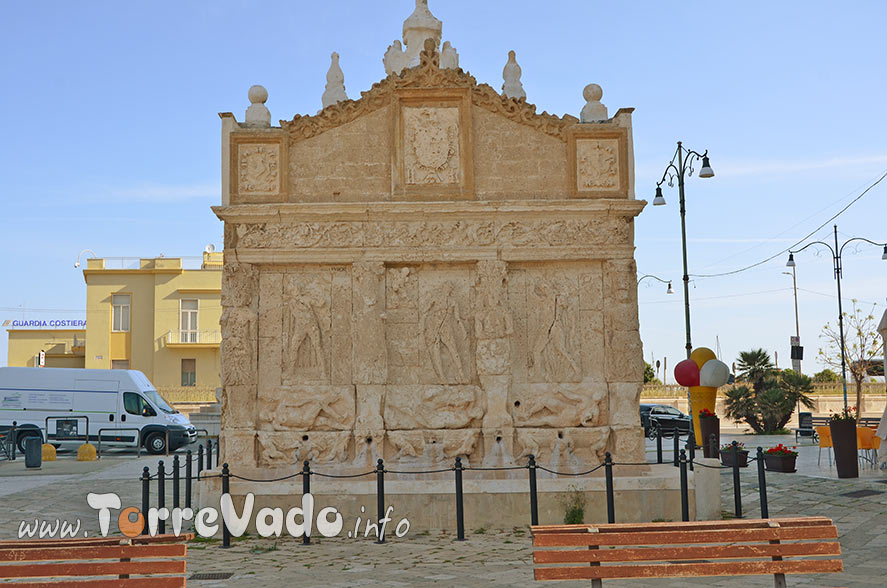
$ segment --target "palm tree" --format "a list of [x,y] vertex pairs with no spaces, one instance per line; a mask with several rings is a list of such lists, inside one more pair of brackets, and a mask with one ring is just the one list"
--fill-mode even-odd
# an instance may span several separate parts
[[750,382],[753,386],[755,393],[759,393],[764,387],[764,382],[767,376],[771,375],[776,369],[772,362],[768,353],[764,350],[759,348],[744,352],[740,352],[737,362],[737,366],[738,370],[737,379],[743,381]]

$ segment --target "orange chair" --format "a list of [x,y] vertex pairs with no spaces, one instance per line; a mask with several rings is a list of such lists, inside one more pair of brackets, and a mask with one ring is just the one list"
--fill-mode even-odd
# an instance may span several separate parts
[[827,448],[828,452],[829,465],[832,466],[831,451],[833,445],[829,426],[818,426],[814,428],[818,437],[819,453],[817,463],[819,466],[821,458],[821,451],[823,448]]
[[861,459],[870,463],[874,468],[877,461],[877,450],[880,446],[880,438],[876,437],[874,429],[866,427],[857,427],[857,449],[863,452]]

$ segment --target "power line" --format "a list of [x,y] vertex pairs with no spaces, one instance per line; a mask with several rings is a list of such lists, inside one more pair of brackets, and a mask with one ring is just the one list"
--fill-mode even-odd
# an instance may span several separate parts
[[702,278],[722,277],[723,276],[734,275],[764,264],[780,256],[801,244],[846,211],[855,203],[887,177],[887,171],[885,171],[878,179],[871,184],[859,195],[838,212],[815,229],[790,246],[761,261],[733,271],[711,274],[690,274],[691,277]]

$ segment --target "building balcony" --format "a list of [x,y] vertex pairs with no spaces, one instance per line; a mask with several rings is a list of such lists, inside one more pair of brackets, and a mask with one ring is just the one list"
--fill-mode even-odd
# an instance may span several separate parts
[[165,341],[166,347],[173,348],[215,348],[219,347],[221,340],[221,335],[220,331],[191,331],[174,330],[166,332]]

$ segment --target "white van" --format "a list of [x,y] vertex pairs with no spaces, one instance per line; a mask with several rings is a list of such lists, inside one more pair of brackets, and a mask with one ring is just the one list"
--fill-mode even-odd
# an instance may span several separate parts
[[0,430],[4,430],[16,423],[19,450],[23,450],[25,439],[30,435],[57,446],[82,444],[87,438],[94,444],[98,439],[100,429],[102,444],[136,446],[139,438],[147,451],[154,454],[164,453],[168,448],[173,451],[196,440],[196,431],[188,419],[169,405],[140,371],[103,369],[2,367],[0,371]]

